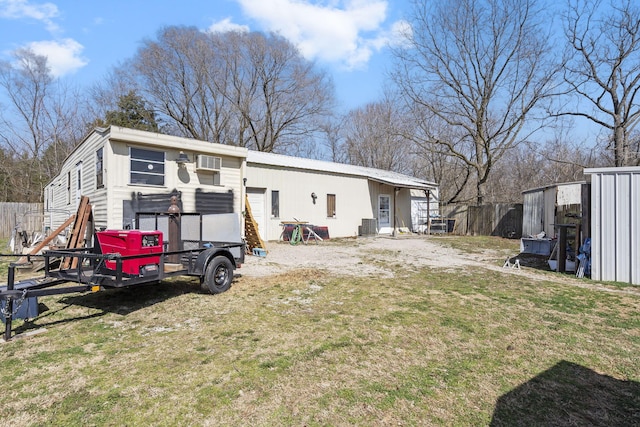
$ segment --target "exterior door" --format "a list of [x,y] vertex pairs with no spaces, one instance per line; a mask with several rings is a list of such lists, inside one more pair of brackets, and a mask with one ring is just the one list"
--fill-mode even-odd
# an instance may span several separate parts
[[266,226],[267,226],[266,219],[266,190],[257,188],[247,188],[246,192],[253,217],[258,226],[259,233],[262,239],[266,240],[267,233]]
[[391,225],[391,199],[390,195],[381,194],[378,198],[378,227],[380,233],[389,233]]

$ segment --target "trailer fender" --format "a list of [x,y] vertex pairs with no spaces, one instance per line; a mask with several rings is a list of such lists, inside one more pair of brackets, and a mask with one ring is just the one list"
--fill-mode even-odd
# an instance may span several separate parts
[[233,256],[229,250],[225,248],[217,248],[213,247],[205,250],[199,253],[194,266],[194,274],[199,276],[203,278],[206,271],[207,265],[217,256],[225,256],[231,263],[233,269],[237,268],[235,260]]

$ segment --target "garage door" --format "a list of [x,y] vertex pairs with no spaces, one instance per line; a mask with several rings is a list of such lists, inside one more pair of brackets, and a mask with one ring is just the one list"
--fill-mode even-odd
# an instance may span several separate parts
[[258,225],[259,232],[262,239],[266,241],[266,196],[266,189],[252,188],[247,188],[246,193],[254,219]]

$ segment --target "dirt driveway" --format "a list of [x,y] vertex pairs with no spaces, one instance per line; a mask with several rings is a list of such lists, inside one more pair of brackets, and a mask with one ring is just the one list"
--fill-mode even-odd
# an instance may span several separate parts
[[487,251],[481,255],[477,254],[465,254],[449,247],[437,238],[426,236],[411,235],[396,238],[388,237],[380,237],[349,239],[339,239],[315,243],[292,245],[287,242],[269,242],[267,246],[268,252],[266,257],[247,256],[244,264],[238,272],[243,276],[257,277],[283,273],[297,269],[318,269],[340,275],[373,275],[381,277],[392,277],[399,266],[410,269],[427,266],[449,269],[474,266],[488,268],[501,267],[501,261],[508,256],[498,251]]
[[460,270],[487,269],[498,270],[508,274],[524,275],[533,281],[546,280],[575,286],[593,288],[609,292],[640,295],[640,287],[631,287],[621,288],[592,282],[587,279],[576,279],[572,274],[559,274],[534,268],[525,267],[521,269],[503,268],[504,260],[515,255],[517,251],[510,252],[503,249],[476,251],[472,253],[465,253],[448,246],[446,237],[418,235],[404,235],[396,238],[379,236],[367,238],[337,239],[316,243],[291,245],[287,242],[268,242],[267,247],[268,253],[266,257],[248,255],[241,269],[235,273],[241,277],[263,277],[286,273],[300,269],[316,269],[336,275],[371,276],[382,278],[393,278],[400,268],[411,271],[424,267],[439,268],[452,271]]

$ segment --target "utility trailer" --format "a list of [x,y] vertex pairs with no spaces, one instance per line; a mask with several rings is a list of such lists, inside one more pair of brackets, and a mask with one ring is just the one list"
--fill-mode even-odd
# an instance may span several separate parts
[[[15,272],[19,264],[11,263],[8,270],[7,285],[0,287],[0,316],[5,324],[4,340],[9,342],[12,332],[12,322],[21,307],[26,310],[25,318],[36,317],[29,314],[29,307],[37,304],[37,297],[73,293],[96,292],[101,290],[157,283],[167,278],[178,276],[199,277],[202,290],[215,294],[224,292],[229,288],[233,279],[233,271],[244,262],[245,246],[244,242],[203,241],[203,228],[208,224],[201,214],[184,214],[180,215],[180,234],[187,239],[180,239],[178,250],[168,250],[164,230],[105,230],[93,232],[93,246],[75,249],[48,250],[34,257],[44,258],[44,276],[15,282]],[[170,214],[141,214],[136,219],[136,225],[152,224],[163,229],[173,219]]]

